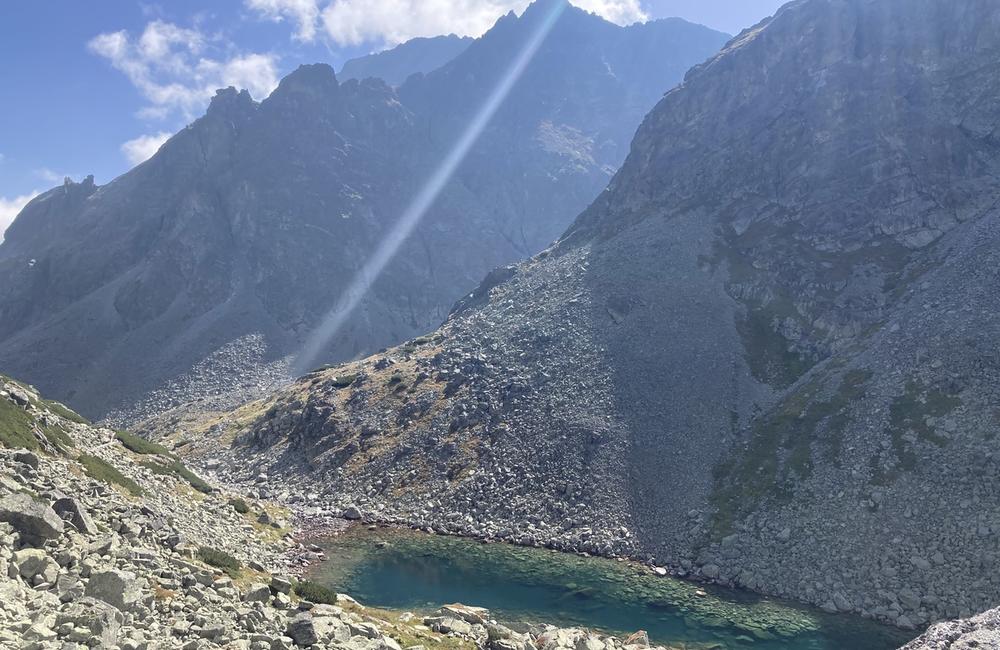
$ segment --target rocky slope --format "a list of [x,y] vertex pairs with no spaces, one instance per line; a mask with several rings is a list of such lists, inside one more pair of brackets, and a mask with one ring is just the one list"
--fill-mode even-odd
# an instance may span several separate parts
[[453,604],[425,617],[366,608],[350,598],[289,577],[303,563],[323,556],[319,548],[298,543],[286,511],[266,502],[243,499],[223,491],[182,467],[172,452],[135,437],[91,426],[59,403],[46,401],[29,387],[0,376],[0,565],[0,647],[22,650],[217,648],[265,650],[330,647],[363,650],[439,649],[540,650],[641,650],[650,646],[643,633],[624,640],[583,630],[534,625],[519,633],[493,620],[487,610]]
[[452,35],[429,38],[415,38],[388,50],[346,61],[337,76],[343,80],[355,79],[361,80],[371,77],[379,78],[392,86],[399,86],[414,74],[426,74],[441,67],[463,52],[474,40],[469,37],[460,37]]
[[[545,0],[520,16],[508,15],[442,70],[410,80],[398,93],[378,79],[340,83],[328,65],[304,66],[284,79],[271,96],[259,103],[232,89],[219,92],[206,115],[170,139],[152,159],[103,187],[89,180],[52,189],[29,204],[8,231],[0,250],[0,365],[92,416],[101,416],[177,386],[201,385],[186,374],[205,359],[221,358],[217,380],[193,395],[210,396],[237,380],[246,391],[267,383],[347,288],[354,274],[387,235],[530,36],[553,0]],[[346,360],[403,340],[440,324],[454,300],[471,290],[488,270],[541,250],[600,191],[625,156],[628,141],[642,116],[688,67],[709,57],[727,37],[695,25],[671,21],[624,29],[567,6],[494,122],[323,356],[331,360]]]
[[623,169],[555,246],[521,265],[492,272],[436,333],[347,366],[310,374],[272,397],[228,414],[169,413],[150,426],[163,436],[191,438],[193,454],[233,458],[232,478],[245,481],[264,470],[313,491],[312,504],[335,513],[350,500],[374,520],[398,520],[469,534],[653,560],[678,572],[810,602],[832,611],[856,611],[906,628],[986,609],[1000,601],[997,494],[998,299],[995,291],[1000,245],[1000,124],[994,107],[1000,99],[1000,6],[989,0],[800,0],[733,40],[719,55],[695,69],[644,119]]

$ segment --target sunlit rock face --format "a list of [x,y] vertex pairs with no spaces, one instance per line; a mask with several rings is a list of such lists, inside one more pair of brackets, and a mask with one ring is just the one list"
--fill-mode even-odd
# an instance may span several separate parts
[[309,377],[269,401],[244,435],[248,479],[263,468],[327,485],[329,498],[347,497],[372,511],[442,528],[605,554],[628,554],[680,567],[686,573],[809,601],[830,611],[857,611],[906,627],[988,608],[1000,600],[1000,585],[987,569],[1000,559],[993,540],[1000,524],[988,506],[1000,495],[996,458],[1000,294],[996,290],[1000,256],[1000,142],[996,109],[1000,96],[1000,4],[986,0],[803,0],[741,35],[664,97],[639,128],[627,160],[608,187],[551,249],[511,269],[491,274],[434,336],[348,366]]
[[[168,387],[146,406],[155,410],[171,403],[173,387],[197,386],[196,395],[212,395],[236,385],[250,388],[273,379],[273,363],[296,350],[394,224],[534,31],[544,7],[506,17],[442,69],[410,79],[399,92],[377,78],[340,83],[328,65],[302,66],[261,103],[233,90],[220,91],[205,116],[174,136],[152,159],[105,186],[70,184],[42,195],[23,211],[0,249],[0,364],[94,417],[133,404],[152,389]],[[363,355],[438,326],[453,304],[490,270],[541,250],[601,191],[626,154],[629,139],[645,112],[693,66],[722,47],[726,35],[675,20],[623,28],[567,6],[540,51],[474,150],[349,321],[320,357],[325,362]],[[212,362],[190,377],[191,368],[208,357]]]

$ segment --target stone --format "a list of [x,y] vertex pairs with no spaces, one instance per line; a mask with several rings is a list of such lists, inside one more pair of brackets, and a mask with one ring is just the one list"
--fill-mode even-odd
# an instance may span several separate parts
[[287,595],[290,594],[293,585],[289,579],[279,576],[272,576],[270,583],[270,587],[274,592]]
[[353,505],[348,505],[344,510],[343,514],[343,518],[349,520],[358,520],[362,519],[362,514],[359,508]]
[[27,580],[40,576],[43,581],[50,584],[56,582],[59,570],[58,563],[43,550],[31,548],[18,551],[14,553],[13,561],[21,577]]
[[109,650],[115,646],[118,639],[120,627],[124,620],[122,613],[103,601],[85,597],[78,600],[58,613],[56,619],[56,625],[60,626],[68,623],[78,628],[84,628],[89,631],[89,637],[97,639],[97,647]]
[[471,624],[485,625],[489,618],[489,610],[479,607],[474,607],[456,603],[443,606],[437,611],[441,616],[449,616],[461,619]]
[[143,592],[143,585],[133,572],[115,570],[105,570],[92,573],[85,591],[85,595],[105,602],[124,612],[128,611],[142,600]]
[[720,574],[720,569],[717,565],[713,564],[705,564],[701,569],[702,575],[709,579],[713,579],[717,578]]
[[289,622],[284,634],[292,639],[295,645],[306,647],[320,643],[320,636],[315,626],[313,617],[307,613],[303,613],[298,615]]
[[64,529],[64,522],[49,505],[38,501],[28,494],[20,493],[12,493],[0,500],[0,520],[10,523],[21,535],[24,542],[34,545],[40,545],[46,540],[59,538]]
[[253,583],[248,588],[243,598],[244,601],[249,602],[268,602],[271,598],[271,590],[268,585],[261,583]]
[[472,632],[472,625],[461,619],[448,616],[438,616],[434,617],[427,617],[422,622],[436,632],[444,634],[451,634],[461,636],[469,636]]
[[99,531],[95,523],[87,512],[76,499],[69,497],[63,497],[55,501],[52,506],[53,510],[63,519],[69,521],[80,533],[90,536],[97,535]]

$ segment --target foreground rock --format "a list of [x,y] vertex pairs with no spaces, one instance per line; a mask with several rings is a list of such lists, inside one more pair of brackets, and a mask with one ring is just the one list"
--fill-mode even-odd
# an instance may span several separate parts
[[982,650],[1000,648],[1000,609],[995,609],[967,619],[939,623],[933,626],[924,634],[905,646],[902,650]]

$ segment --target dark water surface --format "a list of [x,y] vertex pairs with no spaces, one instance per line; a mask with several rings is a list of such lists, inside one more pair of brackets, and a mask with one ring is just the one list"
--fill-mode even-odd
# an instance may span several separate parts
[[674,579],[658,577],[633,564],[501,544],[482,544],[473,540],[386,529],[370,531],[359,526],[323,544],[330,559],[314,568],[310,578],[376,607],[429,612],[444,604],[457,602],[489,608],[500,621],[543,622],[564,626],[582,626],[621,634],[645,629],[653,642],[686,649],[765,650],[888,650],[899,646],[915,636],[849,616],[832,616],[821,612],[735,590],[707,588],[707,595],[697,595],[701,586]]

